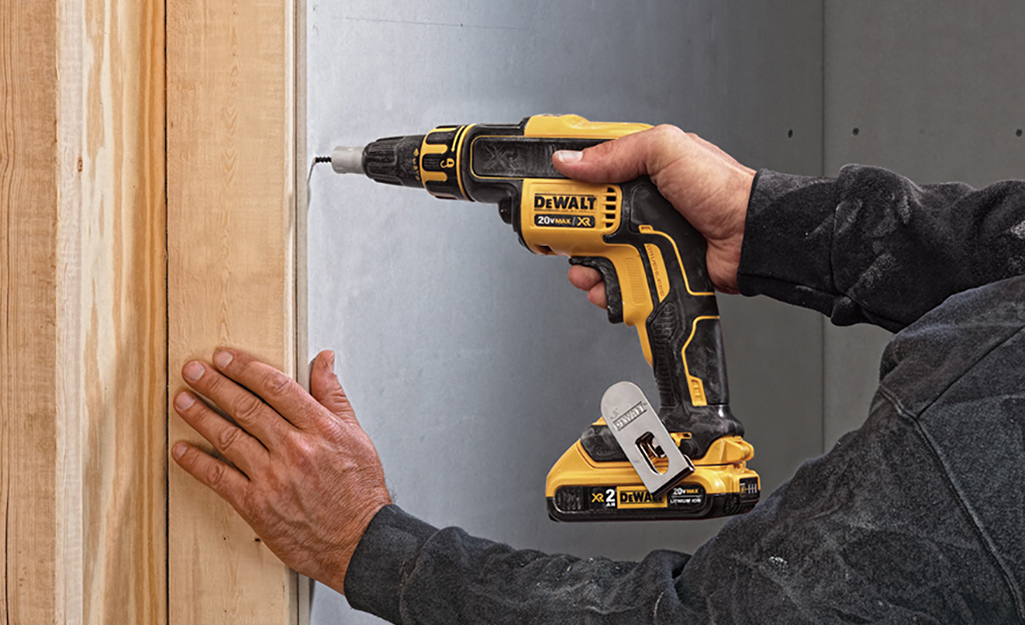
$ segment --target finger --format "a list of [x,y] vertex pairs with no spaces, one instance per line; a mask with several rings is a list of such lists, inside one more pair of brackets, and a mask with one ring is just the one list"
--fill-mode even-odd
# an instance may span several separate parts
[[660,126],[655,128],[632,134],[585,149],[581,152],[559,151],[553,155],[553,165],[564,175],[581,181],[597,183],[606,182],[614,183],[632,180],[643,175],[655,175],[679,150],[671,149],[687,135],[673,126]]
[[588,300],[593,304],[602,308],[607,308],[607,296],[603,280],[599,272],[593,269],[582,266],[571,266],[568,275],[569,280],[573,286],[588,292]]
[[587,295],[589,302],[603,309],[607,308],[607,294],[603,283],[602,283],[595,286],[589,290]]
[[214,355],[214,363],[218,370],[243,386],[267,403],[282,417],[298,428],[306,428],[310,426],[321,407],[306,390],[294,380],[279,370],[262,362],[243,351],[231,348],[221,348]]
[[213,367],[200,361],[190,361],[182,368],[182,375],[188,385],[208,398],[232,417],[241,428],[258,439],[265,447],[269,448],[293,431],[291,425],[254,394],[220,373]]
[[592,268],[578,265],[574,265],[569,268],[568,275],[569,282],[575,287],[584,291],[588,291],[598,284],[602,282],[601,274],[596,270]]
[[568,151],[557,151],[553,156],[553,164],[559,172],[568,177],[585,182],[600,183],[606,182],[613,183],[631,180],[645,174],[643,156],[638,153],[636,144],[619,144],[614,140],[578,152]]
[[313,398],[338,417],[345,419],[355,419],[355,415],[350,403],[334,371],[335,357],[334,353],[330,351],[323,351],[317,355],[312,364],[310,375],[310,388]]
[[174,398],[174,408],[184,421],[210,442],[219,453],[238,467],[247,475],[253,475],[253,470],[267,460],[268,453],[265,447],[256,439],[212,410],[203,402],[190,393],[182,391]]
[[248,479],[241,473],[227,464],[214,458],[197,448],[184,442],[179,442],[173,448],[172,455],[177,463],[187,472],[231,504],[234,508],[239,509],[249,485]]

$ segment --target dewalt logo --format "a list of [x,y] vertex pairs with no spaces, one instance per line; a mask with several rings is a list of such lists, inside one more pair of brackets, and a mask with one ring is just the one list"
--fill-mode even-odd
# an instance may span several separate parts
[[590,211],[594,210],[596,197],[592,195],[562,194],[551,194],[539,193],[534,196],[534,208],[545,210]]
[[639,402],[621,415],[613,419],[611,424],[617,431],[621,431],[632,422],[646,412],[647,408],[643,402]]
[[652,498],[651,494],[645,487],[618,487],[618,506],[625,509],[636,508],[664,508],[668,506],[664,496],[657,499]]

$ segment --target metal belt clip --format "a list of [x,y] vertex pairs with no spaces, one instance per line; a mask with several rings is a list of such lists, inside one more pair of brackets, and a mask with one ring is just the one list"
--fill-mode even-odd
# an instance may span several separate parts
[[601,401],[602,416],[638,475],[654,499],[659,498],[680,481],[695,470],[692,461],[681,452],[639,387],[629,382],[620,382],[609,387]]

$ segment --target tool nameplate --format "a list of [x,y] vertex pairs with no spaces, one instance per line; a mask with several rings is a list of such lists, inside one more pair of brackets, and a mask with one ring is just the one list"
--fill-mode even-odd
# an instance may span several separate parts
[[694,484],[684,484],[671,488],[669,493],[658,498],[653,498],[647,488],[642,485],[630,486],[598,486],[590,487],[587,508],[591,510],[610,509],[655,509],[666,508],[670,509],[693,508],[701,508],[705,503],[705,492],[702,486]]

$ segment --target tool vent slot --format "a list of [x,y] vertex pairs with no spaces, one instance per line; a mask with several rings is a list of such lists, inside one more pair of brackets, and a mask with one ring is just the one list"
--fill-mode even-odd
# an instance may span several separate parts
[[616,210],[619,196],[618,191],[615,187],[606,187],[601,210],[605,228],[611,228],[615,226],[616,214]]

